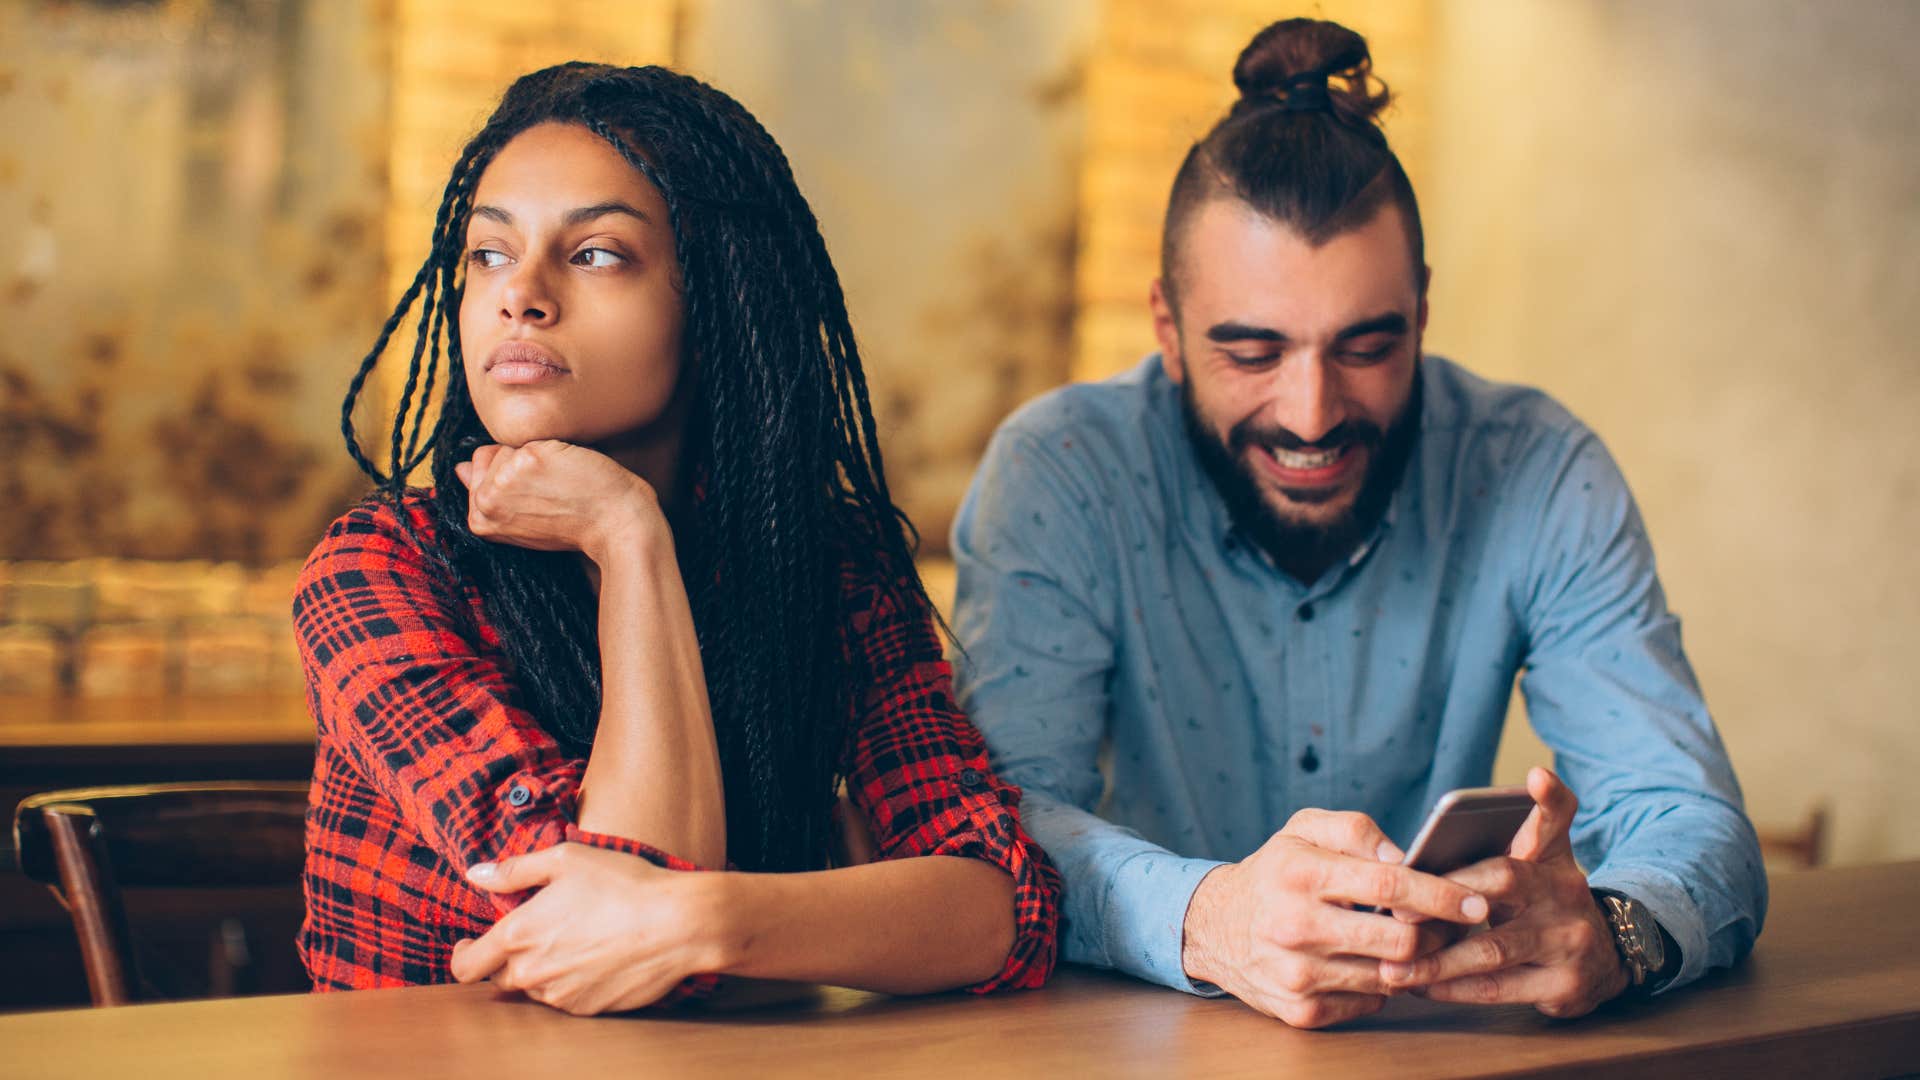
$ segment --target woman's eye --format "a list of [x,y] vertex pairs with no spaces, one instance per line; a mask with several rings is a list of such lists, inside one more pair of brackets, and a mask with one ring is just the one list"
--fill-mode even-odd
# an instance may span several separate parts
[[505,253],[494,249],[478,248],[469,252],[469,261],[473,264],[486,269],[497,268],[505,262],[506,258]]
[[602,248],[588,248],[581,251],[575,255],[573,261],[577,264],[595,268],[605,268],[615,266],[625,261],[623,257],[612,251]]

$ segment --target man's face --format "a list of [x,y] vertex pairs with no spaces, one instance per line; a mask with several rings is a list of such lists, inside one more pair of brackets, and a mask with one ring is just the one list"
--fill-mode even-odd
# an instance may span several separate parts
[[1157,281],[1153,293],[1155,324],[1168,376],[1181,386],[1194,448],[1242,526],[1287,569],[1312,575],[1360,541],[1382,514],[1410,447],[1415,423],[1413,394],[1426,315],[1424,269],[1416,278],[1399,210],[1390,203],[1366,223],[1315,246],[1299,233],[1232,198],[1216,198],[1198,208],[1186,224],[1176,253],[1177,314]]

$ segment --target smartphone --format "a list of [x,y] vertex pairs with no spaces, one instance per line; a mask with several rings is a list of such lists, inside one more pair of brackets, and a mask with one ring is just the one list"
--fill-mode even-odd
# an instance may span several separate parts
[[1455,789],[1445,794],[1435,805],[1403,858],[1402,866],[1432,874],[1444,874],[1504,853],[1536,804],[1524,786]]
[[[1442,875],[1490,857],[1506,854],[1514,837],[1536,804],[1523,786],[1454,789],[1443,795],[1432,809],[1402,860],[1402,865],[1426,873]],[[1377,912],[1381,909],[1361,904],[1355,910]]]

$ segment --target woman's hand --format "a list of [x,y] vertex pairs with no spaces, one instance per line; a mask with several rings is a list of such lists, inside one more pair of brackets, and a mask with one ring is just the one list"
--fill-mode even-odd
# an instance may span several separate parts
[[462,984],[490,978],[498,988],[524,992],[529,998],[578,1016],[636,1009],[659,1001],[690,975],[720,971],[722,950],[711,879],[722,875],[664,870],[638,857],[569,841],[537,852],[469,868],[469,881],[496,894],[538,889],[533,897],[507,914],[479,939],[459,941],[455,947],[450,970]]
[[670,535],[655,492],[646,482],[605,455],[588,448],[545,439],[516,448],[493,445],[478,447],[471,461],[455,465],[455,474],[469,490],[468,524],[476,536],[535,550],[581,552],[599,566],[613,546],[633,541],[664,538]]

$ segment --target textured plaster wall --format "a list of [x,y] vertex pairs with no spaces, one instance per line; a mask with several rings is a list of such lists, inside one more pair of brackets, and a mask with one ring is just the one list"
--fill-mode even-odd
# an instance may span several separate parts
[[745,103],[781,143],[817,216],[842,280],[869,377],[893,494],[921,529],[927,551],[944,550],[949,523],[992,429],[1016,404],[1067,378],[1073,313],[1072,270],[1083,64],[1098,13],[1092,0],[1023,4],[989,2],[899,3],[894,0],[689,0],[685,24],[683,65]]
[[264,562],[302,553],[355,486],[338,446],[338,362],[362,338],[382,292],[381,216],[385,193],[386,43],[373,2],[287,3],[272,5],[139,5],[25,2],[0,5],[0,283],[10,321],[0,351],[0,558],[62,559],[108,554],[153,558],[212,557]]
[[[1920,356],[1911,329],[1920,277],[1920,146],[1910,48],[1920,37],[1920,5],[1892,2],[1573,0],[1454,0],[1436,7],[1435,127],[1425,197],[1435,278],[1430,346],[1486,373],[1546,387],[1599,431],[1621,463],[1647,518],[1671,602],[1758,821],[1788,825],[1823,798],[1834,807],[1833,859],[1841,861],[1920,857],[1920,568],[1908,551],[1920,521]],[[1512,777],[1541,750],[1517,730],[1500,765]]]

